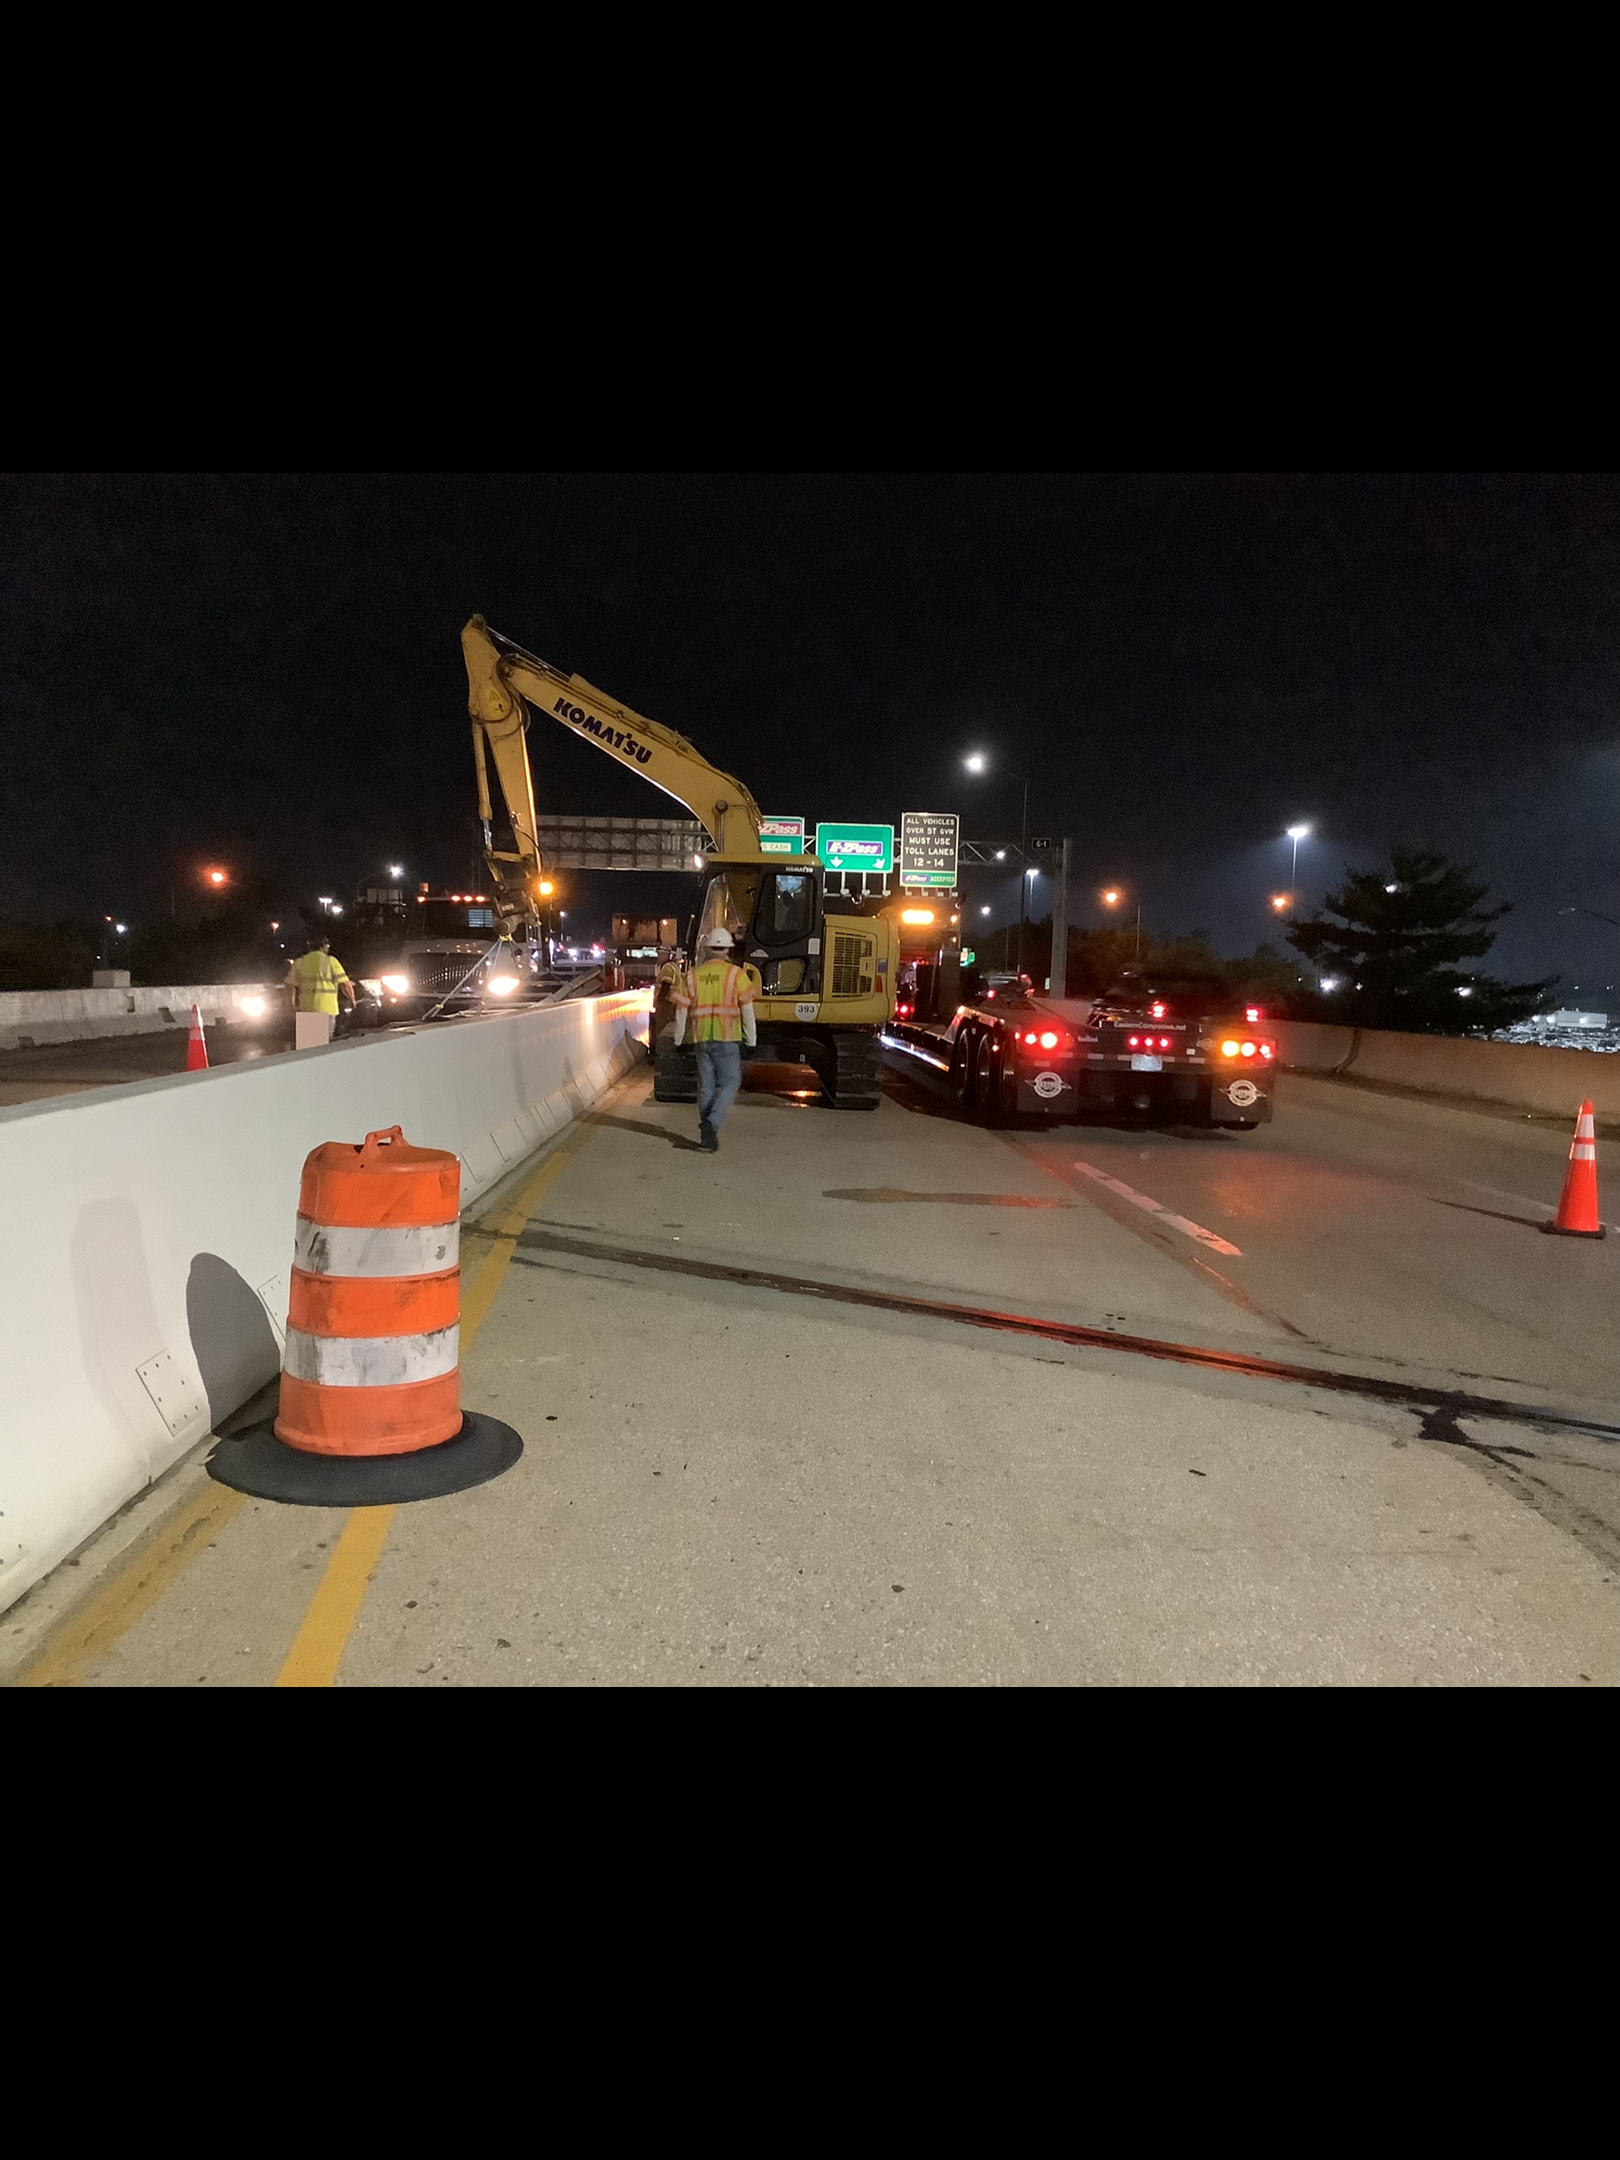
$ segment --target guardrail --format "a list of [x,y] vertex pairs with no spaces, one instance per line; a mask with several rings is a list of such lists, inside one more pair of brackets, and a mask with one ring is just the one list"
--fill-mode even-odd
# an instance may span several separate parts
[[1590,1096],[1599,1119],[1620,1119],[1620,1061],[1578,1050],[1283,1021],[1273,1023],[1284,1066],[1303,1072],[1349,1076],[1539,1113],[1573,1118],[1582,1100]]
[[193,1002],[200,1005],[205,1021],[255,1021],[263,1017],[284,1015],[287,1008],[277,986],[258,984],[206,984],[134,988],[74,989],[0,993],[0,1049],[39,1046],[67,1041],[98,1039],[187,1027]]
[[313,1146],[399,1123],[412,1141],[461,1156],[463,1205],[477,1198],[591,1103],[641,1052],[650,997],[641,991],[400,1032],[360,1036],[329,1047],[0,1109],[0,1202],[7,1230],[0,1265],[0,1611],[5,1608],[273,1377],[279,1365],[301,1165]]

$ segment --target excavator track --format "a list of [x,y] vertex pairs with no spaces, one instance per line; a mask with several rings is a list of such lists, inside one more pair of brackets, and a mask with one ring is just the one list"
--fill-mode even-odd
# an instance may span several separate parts
[[697,1084],[695,1060],[689,1055],[683,1055],[667,1034],[658,1041],[654,1062],[654,1101],[690,1103],[697,1101]]
[[850,1032],[837,1034],[834,1039],[835,1064],[831,1083],[827,1091],[834,1106],[841,1110],[876,1110],[881,1098],[882,1052],[876,1034]]

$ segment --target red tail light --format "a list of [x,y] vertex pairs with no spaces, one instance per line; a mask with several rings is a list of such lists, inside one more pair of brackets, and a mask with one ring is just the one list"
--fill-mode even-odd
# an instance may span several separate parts
[[1270,1059],[1274,1057],[1274,1046],[1268,1043],[1262,1043],[1260,1046],[1260,1055],[1264,1058]]
[[1166,1016],[1167,1006],[1162,1002],[1154,1002],[1150,1007],[1150,1016],[1157,1020],[1161,1020]]
[[1057,1047],[1060,1038],[1056,1032],[1048,1030],[1043,1032],[1040,1037],[1040,1043],[1043,1048],[1050,1049]]
[[1160,1037],[1160,1049],[1168,1049],[1172,1047],[1172,1039],[1168,1037]]
[[1128,1047],[1135,1048],[1139,1047],[1140,1039],[1137,1035],[1133,1035],[1128,1038]]
[[1262,1010],[1257,1006],[1250,1006],[1245,1008],[1245,1017],[1247,1022],[1251,1024],[1259,1022],[1262,1017]]

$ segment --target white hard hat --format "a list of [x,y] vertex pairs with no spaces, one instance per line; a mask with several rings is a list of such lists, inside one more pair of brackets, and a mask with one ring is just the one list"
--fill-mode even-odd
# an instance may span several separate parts
[[716,928],[705,935],[703,942],[705,947],[713,949],[729,949],[734,941],[732,932],[724,928]]

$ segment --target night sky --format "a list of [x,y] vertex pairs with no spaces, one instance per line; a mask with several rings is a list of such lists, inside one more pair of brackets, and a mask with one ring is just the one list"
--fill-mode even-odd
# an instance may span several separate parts
[[[1511,977],[1557,972],[1591,992],[1620,978],[1615,933],[1561,905],[1620,915],[1620,484],[1583,476],[73,476],[12,476],[0,483],[0,706],[5,732],[0,913],[14,921],[166,909],[169,883],[216,859],[261,875],[283,911],[319,892],[345,895],[390,859],[439,884],[468,878],[477,839],[459,627],[469,613],[689,736],[773,812],[897,822],[902,809],[961,810],[972,837],[1017,838],[1018,786],[968,778],[961,756],[976,747],[1032,781],[1031,830],[1075,837],[1074,914],[1091,922],[1104,882],[1142,892],[1145,923],[1159,932],[1205,929],[1230,953],[1275,933],[1266,896],[1287,886],[1287,822],[1312,820],[1298,885],[1305,904],[1396,840],[1436,846],[1473,863],[1516,908],[1485,967]],[[542,808],[672,814],[675,807],[569,736],[538,721],[529,735]],[[660,905],[655,883],[574,879],[578,915],[601,927],[610,904]],[[1016,913],[1015,879],[969,894]]]

